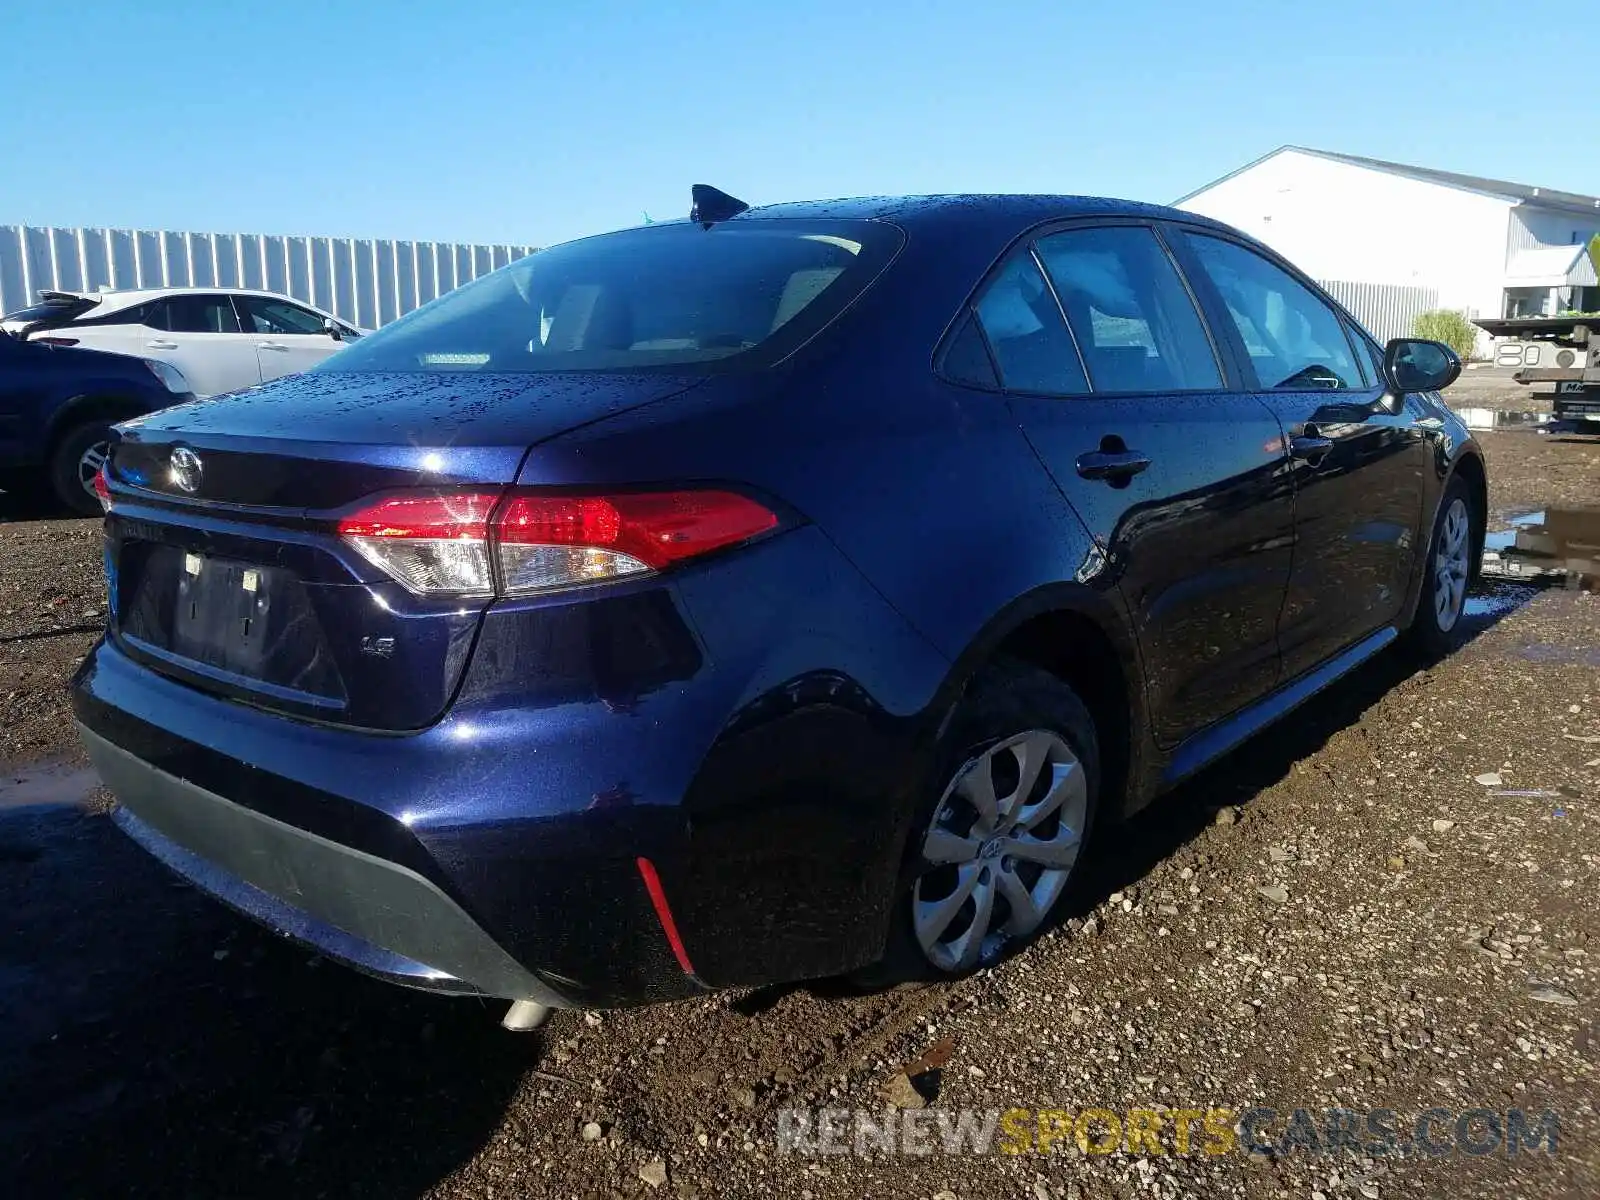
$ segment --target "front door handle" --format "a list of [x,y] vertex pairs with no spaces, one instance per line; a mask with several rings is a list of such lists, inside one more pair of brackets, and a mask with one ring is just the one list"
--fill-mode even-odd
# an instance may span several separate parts
[[258,349],[281,351],[286,351],[289,347],[282,343],[271,341],[257,342]]
[[147,342],[147,347],[152,349],[165,350],[174,350],[178,348],[178,343],[171,341],[158,339]]
[[1307,435],[1291,438],[1290,449],[1292,455],[1297,458],[1309,460],[1314,463],[1319,461],[1333,449],[1333,441],[1327,437]]
[[1077,458],[1075,464],[1078,475],[1087,480],[1101,480],[1115,482],[1123,482],[1144,471],[1151,465],[1151,459],[1143,453],[1135,450],[1108,451],[1100,450],[1081,454]]

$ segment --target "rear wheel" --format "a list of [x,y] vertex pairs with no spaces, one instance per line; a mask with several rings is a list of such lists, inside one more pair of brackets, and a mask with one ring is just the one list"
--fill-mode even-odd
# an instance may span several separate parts
[[49,464],[49,473],[52,489],[60,502],[77,512],[87,515],[99,515],[101,508],[94,487],[95,476],[106,459],[112,438],[110,421],[89,421],[68,430],[57,443]]
[[1466,594],[1470,581],[1475,532],[1474,508],[1468,484],[1458,476],[1451,479],[1439,506],[1426,557],[1424,581],[1410,633],[1412,643],[1426,657],[1437,658],[1449,653],[1460,641]]
[[1093,720],[1076,693],[1058,678],[1028,664],[1004,661],[987,669],[960,703],[938,748],[937,790],[929,796],[910,837],[885,959],[859,976],[862,982],[884,984],[913,979],[958,977],[999,961],[1043,931],[1071,890],[1096,811],[1099,785],[1099,752]]

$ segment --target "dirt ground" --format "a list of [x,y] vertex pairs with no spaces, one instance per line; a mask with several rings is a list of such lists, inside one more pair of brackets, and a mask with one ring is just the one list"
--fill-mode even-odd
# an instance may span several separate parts
[[[585,1197],[589,1196],[972,1197],[1576,1197],[1600,1195],[1600,595],[1502,586],[1475,597],[1469,645],[1431,670],[1392,654],[1370,665],[1101,842],[1069,919],[1024,955],[962,983],[860,996],[829,988],[771,989],[628,1013],[560,1013],[536,1035],[503,1034],[490,1007],[406,992],[356,976],[252,927],[171,878],[98,816],[70,804],[9,805],[90,788],[68,733],[64,687],[101,614],[97,523],[32,519],[0,524],[0,956],[0,1155],[13,1196]],[[1084,1110],[1160,1110],[1167,1153],[1084,1155],[1069,1136],[1052,1154],[780,1154],[780,1113],[812,1106],[882,1112],[888,1086],[899,1103],[931,1103],[929,1121],[994,1110]],[[1297,1108],[1391,1109],[1402,1131],[1427,1109],[1450,1110],[1438,1130],[1455,1142],[1455,1113],[1470,1109],[1558,1114],[1556,1151],[1386,1155],[1172,1151],[1177,1110],[1276,1110],[1260,1128],[1277,1143]],[[1485,433],[1497,519],[1559,503],[1600,504],[1600,444]],[[930,1056],[913,1096],[894,1077],[921,1056]]]
[[1468,366],[1446,394],[1447,401],[1456,409],[1480,407],[1512,411],[1549,412],[1554,400],[1553,386],[1548,384],[1531,386],[1519,384],[1514,379],[1515,369],[1476,364]]

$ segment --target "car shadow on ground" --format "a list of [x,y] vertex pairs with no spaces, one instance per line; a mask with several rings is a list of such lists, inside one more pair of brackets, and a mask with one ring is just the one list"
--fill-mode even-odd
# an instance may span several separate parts
[[[1298,708],[1292,716],[1272,726],[1160,798],[1101,842],[1079,885],[1075,910],[1057,913],[1057,920],[1084,915],[1113,892],[1136,884],[1152,868],[1198,836],[1222,808],[1238,806],[1285,778],[1297,763],[1316,753],[1340,730],[1360,723],[1364,714],[1392,690],[1427,665],[1403,643],[1385,651]],[[1461,620],[1463,647],[1545,590],[1536,584],[1483,581],[1474,587]]]
[[46,489],[31,487],[24,491],[6,491],[0,488],[0,522],[41,520],[69,518],[81,515],[73,512]]
[[[1087,915],[1112,893],[1134,887],[1157,865],[1195,839],[1215,819],[1219,809],[1240,806],[1288,775],[1298,762],[1314,754],[1337,732],[1360,721],[1387,693],[1427,665],[1402,644],[1383,652],[1298,708],[1291,717],[1272,726],[1154,802],[1128,822],[1096,833],[1092,852],[1072,890],[1049,919],[1052,926]],[[1462,645],[1469,643],[1544,590],[1541,584],[1483,581],[1475,586],[1462,619]],[[774,1007],[788,994],[802,989],[824,998],[848,997],[868,990],[847,979],[767,986],[753,990],[734,1001],[734,1010],[750,1017]],[[931,970],[918,984],[937,982]]]
[[[176,880],[99,816],[61,805],[0,809],[0,1010],[0,1080],[0,1160],[11,1164],[9,1195],[416,1197],[472,1157],[497,1127],[541,1048],[540,1034],[511,1036],[498,1027],[499,1006],[406,991],[355,974],[260,930]],[[1153,865],[1195,837],[1220,806],[1240,804],[1279,779],[1418,668],[1415,658],[1393,651],[1352,674],[1241,752],[1230,755],[1105,839],[1088,870],[1077,913],[1143,877]],[[1522,588],[1495,592],[1467,618],[1474,636],[1535,593]],[[740,1003],[762,1007],[784,989],[760,989]]]
[[0,940],[0,1140],[0,1161],[8,1164],[6,1193],[15,1196],[416,1196],[473,1156],[501,1120],[526,1069],[538,1056],[540,1035],[508,1035],[497,1026],[500,1007],[397,989],[326,962],[249,924],[176,880],[101,817],[68,806],[0,809],[0,903],[7,917]]

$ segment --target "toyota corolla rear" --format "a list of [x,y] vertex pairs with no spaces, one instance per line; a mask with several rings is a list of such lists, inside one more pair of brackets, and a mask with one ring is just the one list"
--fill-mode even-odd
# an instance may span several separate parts
[[[852,797],[831,791],[822,810],[805,784],[819,744],[869,760],[858,787],[878,797],[893,759],[863,731],[879,727],[861,683],[832,669],[855,651],[878,657],[917,640],[818,528],[742,471],[736,445],[714,460],[674,414],[765,402],[779,365],[816,338],[883,272],[901,244],[897,229],[877,222],[745,220],[649,227],[547,250],[455,292],[352,346],[314,372],[127,423],[102,481],[110,628],[76,679],[75,709],[93,761],[120,800],[119,824],[174,869],[243,911],[362,969],[417,986],[558,1004],[626,1004],[689,994],[704,986],[828,972],[860,960],[862,945],[818,936],[831,914],[806,913],[800,947],[764,928],[776,891],[794,884],[763,870],[776,834],[802,863],[842,831]],[[645,473],[585,453],[584,433],[626,416],[658,427],[659,457]],[[808,895],[854,895],[861,861],[838,861],[838,879],[808,878]],[[888,832],[861,842],[865,856],[889,853]],[[859,707],[859,727],[837,716]]]

